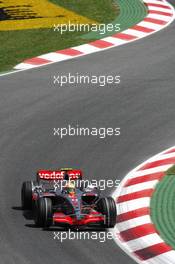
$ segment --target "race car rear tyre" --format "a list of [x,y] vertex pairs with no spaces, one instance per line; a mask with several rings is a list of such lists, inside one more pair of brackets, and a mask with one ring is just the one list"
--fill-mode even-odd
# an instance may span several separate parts
[[111,197],[107,197],[105,198],[101,198],[97,204],[97,210],[102,213],[105,217],[104,222],[104,227],[109,228],[113,228],[115,226],[116,222],[117,213],[116,209],[116,205],[114,199]]
[[21,190],[21,199],[22,207],[24,210],[28,210],[32,209],[32,183],[29,181],[25,181],[27,182],[23,182]]
[[35,203],[34,216],[34,220],[36,225],[40,227],[48,227],[52,225],[53,217],[53,215],[52,202],[50,198],[47,198],[43,197],[45,198],[41,198]]

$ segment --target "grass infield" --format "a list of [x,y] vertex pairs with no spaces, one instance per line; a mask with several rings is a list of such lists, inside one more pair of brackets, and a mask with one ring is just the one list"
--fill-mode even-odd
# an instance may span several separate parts
[[[74,46],[89,42],[89,40],[81,39],[82,32],[67,32],[62,35],[57,32],[53,32],[53,27],[48,29],[19,30],[13,31],[0,31],[0,71],[6,71],[12,69],[12,67],[26,59],[57,50],[67,48],[71,46]],[[102,0],[98,1],[94,0],[49,0],[53,3],[68,9],[75,12],[80,15],[92,19],[98,23],[109,23],[114,20],[119,13],[119,8],[113,0]],[[83,32],[84,34],[89,32]]]
[[159,182],[153,195],[151,199],[151,217],[154,224],[162,239],[169,245],[174,249],[175,249],[175,166],[173,166],[173,167],[169,169],[165,177]]

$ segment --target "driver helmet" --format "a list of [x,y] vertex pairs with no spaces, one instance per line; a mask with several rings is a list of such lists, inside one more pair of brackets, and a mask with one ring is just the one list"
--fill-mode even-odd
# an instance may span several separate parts
[[74,194],[75,196],[75,185],[72,183],[70,183],[66,185],[65,189],[69,195],[73,196]]

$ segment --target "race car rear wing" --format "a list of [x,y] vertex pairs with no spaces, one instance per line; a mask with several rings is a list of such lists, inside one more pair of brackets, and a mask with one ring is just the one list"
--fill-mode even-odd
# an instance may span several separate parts
[[[46,180],[64,180],[64,176],[65,170],[39,170],[37,173],[37,179]],[[80,170],[66,170],[66,174],[70,177],[68,178],[74,180],[78,179],[81,179],[82,177],[82,171]]]

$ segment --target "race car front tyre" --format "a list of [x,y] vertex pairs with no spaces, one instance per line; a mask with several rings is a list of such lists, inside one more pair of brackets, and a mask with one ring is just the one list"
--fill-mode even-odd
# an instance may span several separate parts
[[47,198],[43,197],[45,198],[40,198],[40,199],[36,201],[34,211],[34,220],[36,225],[40,227],[48,227],[52,225],[53,217],[53,215],[52,202],[50,198]]
[[113,228],[115,226],[116,222],[117,213],[116,209],[116,205],[114,199],[111,197],[105,197],[107,198],[102,198],[98,201],[97,206],[97,210],[103,214],[104,216],[104,227],[109,228]]
[[21,199],[22,207],[24,210],[28,210],[32,209],[32,183],[29,181],[25,181],[27,182],[23,182],[21,190]]

